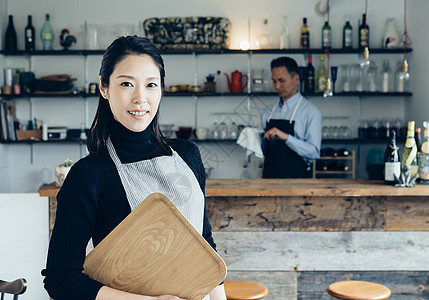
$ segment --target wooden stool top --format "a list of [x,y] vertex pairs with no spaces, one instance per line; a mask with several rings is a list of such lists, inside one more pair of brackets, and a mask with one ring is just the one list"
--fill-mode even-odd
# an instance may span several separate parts
[[375,283],[363,281],[342,281],[331,284],[328,288],[328,292],[330,295],[340,299],[350,299],[371,300],[386,299],[391,296],[391,292],[388,288],[383,285]]
[[267,296],[269,292],[265,286],[258,283],[247,281],[225,281],[224,284],[226,295],[228,300],[246,300],[261,299]]

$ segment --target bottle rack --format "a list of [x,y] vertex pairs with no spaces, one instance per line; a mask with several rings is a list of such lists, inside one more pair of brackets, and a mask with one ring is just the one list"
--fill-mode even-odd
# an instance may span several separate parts
[[[351,155],[347,156],[325,156],[313,161],[313,178],[318,178],[317,174],[321,174],[326,175],[322,177],[332,177],[331,175],[347,175],[354,179],[356,176],[356,167],[355,150],[352,150]],[[316,170],[316,163],[322,161],[344,161],[348,165],[349,169],[344,171],[338,170]]]

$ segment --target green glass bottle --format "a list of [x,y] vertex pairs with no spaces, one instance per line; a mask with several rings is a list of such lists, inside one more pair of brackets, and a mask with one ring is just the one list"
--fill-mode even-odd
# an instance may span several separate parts
[[328,22],[328,17],[326,14],[325,18],[325,22],[322,28],[322,48],[326,48],[327,47],[331,48],[332,44],[332,32],[330,24]]
[[348,15],[346,18],[346,22],[343,28],[343,48],[345,49],[349,49],[353,48],[353,29],[350,23],[350,19]]

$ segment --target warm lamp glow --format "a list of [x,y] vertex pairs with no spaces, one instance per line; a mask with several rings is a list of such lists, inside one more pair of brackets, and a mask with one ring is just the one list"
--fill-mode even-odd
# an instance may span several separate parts
[[240,42],[240,49],[243,50],[249,50],[250,45],[248,41],[246,40],[244,40]]

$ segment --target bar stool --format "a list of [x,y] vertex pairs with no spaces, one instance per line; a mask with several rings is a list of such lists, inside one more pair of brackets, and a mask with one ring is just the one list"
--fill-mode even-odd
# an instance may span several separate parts
[[18,299],[18,295],[23,294],[26,290],[27,286],[27,282],[24,278],[20,278],[13,281],[8,282],[1,280],[0,281],[0,290],[1,300],[5,299],[4,298],[4,294],[9,294],[14,295],[12,300],[16,300]]
[[267,296],[269,292],[267,288],[263,285],[255,282],[245,281],[225,281],[224,286],[226,294],[228,300],[248,300],[261,299]]
[[332,296],[339,299],[348,299],[371,300],[386,299],[391,296],[391,292],[388,288],[383,285],[376,283],[364,281],[339,281],[331,284],[328,288],[328,293]]

